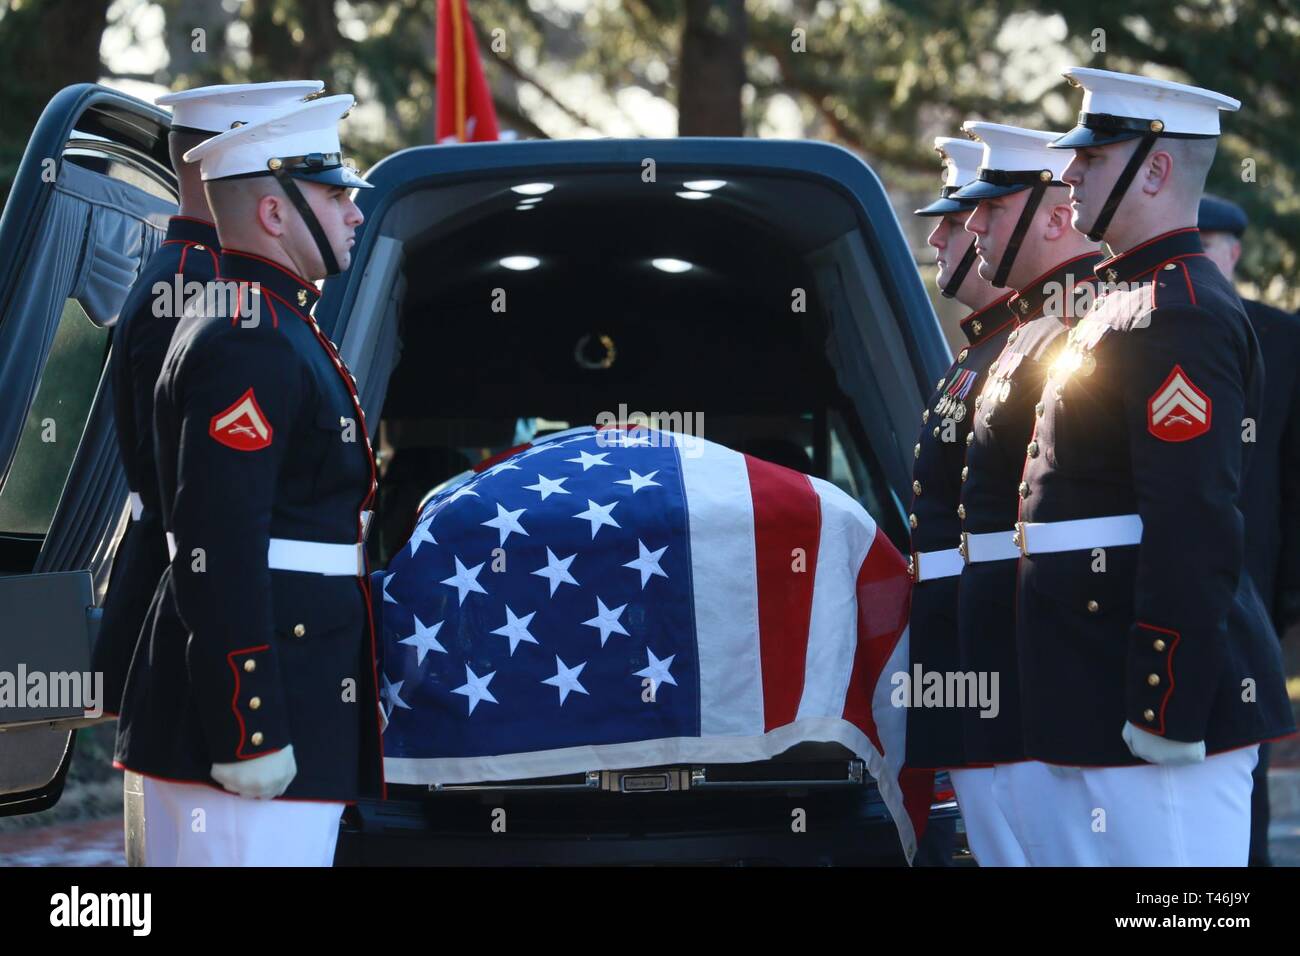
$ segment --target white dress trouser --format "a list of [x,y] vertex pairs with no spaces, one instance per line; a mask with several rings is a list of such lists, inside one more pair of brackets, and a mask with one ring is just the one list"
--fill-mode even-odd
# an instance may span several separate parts
[[1009,769],[1008,765],[996,765],[992,767],[955,769],[949,771],[955,793],[963,818],[970,850],[980,866],[1027,866],[1028,861],[1015,832],[995,794],[998,778],[1006,775]]
[[1010,773],[995,783],[995,793],[1032,866],[1245,866],[1248,858],[1251,809],[1252,772],[1259,756],[1257,744],[1209,756],[1203,763],[1171,767],[1146,764],[1136,766],[1087,768],[1055,766],[1032,760],[1009,766]]
[[163,781],[145,776],[143,783],[144,806],[145,862],[147,866],[294,866],[331,867],[338,835],[340,819],[345,803],[249,799],[204,785]]

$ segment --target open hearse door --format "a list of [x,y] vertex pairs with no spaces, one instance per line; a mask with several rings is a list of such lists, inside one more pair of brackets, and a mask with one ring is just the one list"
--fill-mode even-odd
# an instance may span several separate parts
[[112,326],[141,264],[161,243],[168,218],[176,209],[176,182],[167,161],[167,114],[137,99],[97,85],[83,84],[62,89],[47,105],[31,135],[0,221],[0,532],[0,816],[36,812],[53,805],[62,791],[77,727],[96,703],[90,661],[98,614],[115,546],[129,516],[127,489],[116,448],[109,383],[105,374]]

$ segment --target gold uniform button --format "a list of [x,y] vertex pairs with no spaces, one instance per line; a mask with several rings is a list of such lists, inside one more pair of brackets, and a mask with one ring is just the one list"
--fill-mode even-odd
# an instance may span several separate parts
[[1036,458],[1039,452],[1039,446],[1036,440],[1029,442],[1027,449],[1028,458]]
[[1017,329],[1011,332],[1007,339],[1007,344],[1014,344],[1019,334],[1019,330]]
[[202,244],[196,243],[194,247],[197,251],[206,251],[206,247]]
[[255,696],[250,699],[248,705],[250,709],[255,710],[259,709],[262,703],[260,697]]
[[254,732],[250,739],[253,746],[261,746],[264,740],[264,735],[260,732]]
[[972,329],[973,333],[977,336],[982,332],[983,326],[981,321],[977,319],[972,322]]
[[909,515],[909,521],[911,528],[916,529],[919,523],[916,515],[914,513]]
[[256,662],[252,658],[245,660],[244,665],[243,665],[245,672],[252,673],[256,668]]
[[1089,613],[1098,613],[1100,608],[1099,603],[1095,600],[1089,600],[1086,606]]
[[967,433],[965,441],[967,446],[972,445],[975,436],[973,431]]
[[974,404],[976,409],[980,408],[982,404],[982,393],[979,395],[977,395]]
[[936,390],[942,389],[945,383],[945,378],[941,377],[937,382],[936,386]]
[[959,504],[957,511],[959,518],[963,520],[966,518],[966,511],[963,504]]
[[921,484],[918,480],[914,480],[912,487],[915,496],[920,496],[922,492],[922,488]]
[[1166,272],[1167,271],[1173,270],[1177,268],[1177,264],[1170,262],[1165,264],[1163,268]]
[[969,352],[968,348],[963,348],[958,354],[957,359],[958,363],[964,362],[968,356]]
[[1116,270],[1112,268],[1108,268],[1105,272],[1105,277],[1112,283],[1117,281],[1119,276]]
[[1146,709],[1143,713],[1144,720],[1148,722],[1154,721],[1155,715],[1153,709]]
[[921,419],[923,424],[927,424],[930,412],[928,406],[923,412]]
[[1158,675],[1154,673],[1148,675],[1147,682],[1150,686],[1154,687],[1159,685],[1160,679]]
[[936,426],[933,430],[932,434],[935,439],[938,439],[940,434],[940,427]]
[[1045,407],[1044,402],[1040,401],[1035,405],[1035,410],[1036,416],[1040,417],[1044,415]]
[[1028,484],[1025,480],[1019,483],[1018,491],[1021,498],[1025,498],[1029,497],[1030,489]]
[[919,459],[921,451],[921,446],[918,442],[914,447],[914,458]]
[[301,623],[294,625],[293,632],[294,636],[301,638],[305,635],[306,631],[305,625]]
[[964,482],[968,479],[969,475],[969,466],[964,466],[961,473],[961,481]]
[[1166,647],[1166,642],[1162,639],[1156,639],[1153,643],[1153,649],[1157,652],[1163,652]]

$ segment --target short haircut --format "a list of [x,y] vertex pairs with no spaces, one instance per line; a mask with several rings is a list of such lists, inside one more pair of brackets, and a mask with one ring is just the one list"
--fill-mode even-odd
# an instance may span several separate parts
[[171,165],[174,172],[179,176],[186,165],[183,157],[186,152],[216,135],[215,133],[211,134],[200,133],[171,129],[168,135],[168,148]]
[[1166,137],[1159,140],[1155,148],[1169,153],[1174,158],[1174,177],[1182,189],[1199,194],[1203,192],[1205,185],[1217,148],[1217,137],[1197,138],[1170,138]]

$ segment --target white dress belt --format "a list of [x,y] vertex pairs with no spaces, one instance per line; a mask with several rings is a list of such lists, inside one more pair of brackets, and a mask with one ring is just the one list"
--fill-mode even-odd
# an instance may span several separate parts
[[1021,552],[1016,542],[1014,530],[1009,529],[1004,531],[981,533],[962,533],[962,546],[965,551],[966,562],[970,564],[1015,559],[1021,557]]
[[[366,567],[363,543],[340,544],[277,538],[270,538],[268,545],[267,563],[269,569],[308,572],[330,575],[364,576]],[[167,531],[166,536],[170,560],[175,558],[177,550],[174,534]]]
[[1140,543],[1142,534],[1142,521],[1138,514],[1131,514],[1039,523],[1017,522],[1016,542],[1022,554],[1029,556],[1040,554],[1136,545]]
[[131,512],[131,519],[134,521],[139,521],[142,515],[143,505],[142,500],[139,494],[133,491],[128,491],[128,500],[130,504]]
[[926,552],[913,552],[909,562],[909,574],[915,583],[959,575],[964,565],[964,561],[958,548]]

